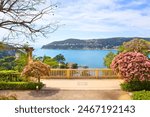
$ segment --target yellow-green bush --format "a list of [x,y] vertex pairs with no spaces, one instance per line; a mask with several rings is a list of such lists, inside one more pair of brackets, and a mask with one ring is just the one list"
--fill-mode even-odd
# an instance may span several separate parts
[[4,71],[0,71],[0,81],[13,82],[20,81],[24,80],[20,77],[20,73],[16,71],[10,70],[2,70]]
[[139,91],[133,92],[132,99],[135,100],[150,100],[150,91],[148,91],[142,90],[144,91]]
[[40,89],[45,85],[43,83],[39,83],[29,82],[0,82],[0,90],[33,90],[37,89],[37,86],[39,90]]

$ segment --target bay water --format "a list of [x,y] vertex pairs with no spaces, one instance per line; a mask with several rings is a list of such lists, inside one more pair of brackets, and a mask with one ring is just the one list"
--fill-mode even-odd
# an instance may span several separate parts
[[88,66],[90,68],[106,68],[105,64],[104,66],[104,62],[103,58],[110,52],[118,53],[117,52],[117,50],[62,50],[46,49],[35,49],[33,53],[33,55],[38,56],[36,57],[41,56],[47,56],[54,57],[59,54],[65,55],[64,56],[66,60],[65,62],[72,63],[77,63],[79,65],[84,66]]

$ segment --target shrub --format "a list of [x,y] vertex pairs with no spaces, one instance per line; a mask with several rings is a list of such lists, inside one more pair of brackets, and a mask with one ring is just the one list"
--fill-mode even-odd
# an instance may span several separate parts
[[49,66],[39,61],[35,61],[30,63],[26,66],[25,67],[22,73],[22,76],[29,77],[33,77],[38,78],[40,76],[49,76],[49,72],[50,72]]
[[116,56],[112,62],[111,67],[114,71],[115,72],[121,76],[126,82],[135,81],[149,81],[150,79],[150,60],[148,60],[148,58],[142,54],[137,52],[129,52],[125,53],[120,53],[120,54]]
[[150,81],[142,81],[144,82],[138,81],[133,81],[129,82],[125,82],[121,84],[121,88],[126,91],[137,91],[146,90],[150,91]]
[[0,81],[4,81],[9,82],[9,81],[14,82],[19,81],[23,81],[23,78],[20,77],[20,73],[16,71],[10,70],[2,70],[4,71],[0,71]]
[[59,63],[54,59],[48,56],[44,56],[42,62],[48,65],[52,68],[58,68],[59,67]]
[[149,41],[144,40],[142,39],[134,38],[133,40],[126,42],[122,43],[124,44],[122,45],[118,48],[119,53],[122,52],[139,52],[147,56],[148,56],[149,52],[148,49],[149,51],[150,47]]
[[104,61],[104,65],[109,68],[110,68],[110,66],[112,62],[112,61],[116,55],[117,54],[112,53],[114,52],[110,52],[105,56]]
[[20,72],[21,72],[26,65],[27,65],[27,59],[28,61],[27,56],[26,54],[22,54],[20,53],[18,58],[15,59],[15,65],[14,70],[16,70]]
[[133,92],[132,99],[135,100],[150,100],[150,91],[136,91],[138,92]]
[[15,66],[15,57],[13,56],[6,56],[1,58],[0,59],[0,70],[13,70]]
[[0,95],[0,100],[17,100],[17,99],[16,95],[4,96],[6,95]]
[[0,90],[35,90],[37,87],[37,85],[40,90],[44,85],[43,83],[39,83],[29,82],[0,82]]

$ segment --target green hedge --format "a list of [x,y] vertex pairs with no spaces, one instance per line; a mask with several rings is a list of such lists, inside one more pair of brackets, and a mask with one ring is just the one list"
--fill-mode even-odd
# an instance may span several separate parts
[[145,90],[150,91],[150,81],[142,81],[144,82],[137,81],[133,81],[128,83],[123,83],[121,84],[121,88],[126,91],[138,91]]
[[12,81],[11,82],[21,81],[24,80],[20,77],[20,73],[16,71],[10,70],[2,70],[4,71],[0,71],[0,81],[4,81],[8,82]]
[[132,99],[135,100],[150,100],[150,91],[136,91],[138,92],[133,92]]
[[0,82],[0,90],[35,90],[37,87],[38,86],[40,90],[44,85],[43,83],[26,82]]

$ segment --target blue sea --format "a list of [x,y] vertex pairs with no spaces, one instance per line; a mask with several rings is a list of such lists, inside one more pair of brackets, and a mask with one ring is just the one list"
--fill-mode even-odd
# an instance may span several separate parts
[[77,63],[79,65],[84,66],[88,66],[90,68],[105,68],[107,67],[103,65],[104,61],[103,58],[110,52],[118,53],[117,52],[117,50],[60,50],[44,49],[35,49],[33,53],[33,55],[38,56],[42,56],[46,55],[47,56],[54,57],[59,54],[65,55],[64,56],[66,60],[65,62],[73,63]]

